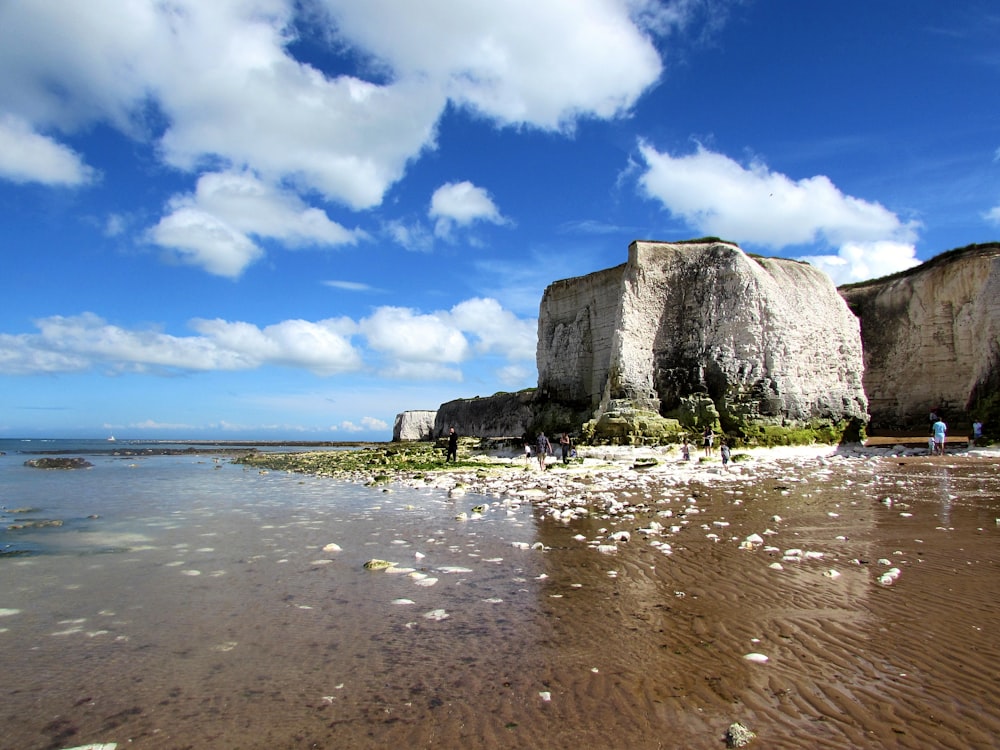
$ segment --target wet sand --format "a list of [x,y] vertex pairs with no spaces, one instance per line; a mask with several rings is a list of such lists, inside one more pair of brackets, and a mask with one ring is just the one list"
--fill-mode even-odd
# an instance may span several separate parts
[[[333,480],[274,474],[238,478],[265,489],[273,503],[192,508],[152,523],[143,539],[126,540],[129,552],[95,556],[68,555],[5,562],[0,631],[5,657],[0,748],[61,748],[101,741],[136,748],[541,747],[720,748],[729,725],[738,720],[758,734],[752,748],[960,748],[997,746],[1000,735],[1000,553],[1000,463],[996,456],[821,457],[791,454],[751,463],[728,475],[713,467],[665,467],[653,472],[536,473],[483,495],[434,487],[372,490],[349,506],[321,502]],[[397,561],[396,572],[363,570],[371,557]],[[579,501],[588,503],[588,515],[567,516]]]

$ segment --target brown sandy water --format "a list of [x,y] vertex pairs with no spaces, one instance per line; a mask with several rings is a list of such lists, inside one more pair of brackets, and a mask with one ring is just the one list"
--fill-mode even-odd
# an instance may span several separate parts
[[[135,748],[547,747],[720,748],[730,723],[739,720],[758,733],[755,748],[963,748],[1000,746],[1000,577],[998,571],[1000,476],[996,462],[948,458],[858,460],[779,468],[769,476],[662,488],[650,479],[631,500],[645,503],[632,517],[592,517],[564,524],[546,518],[543,507],[502,507],[495,497],[484,518],[458,522],[454,516],[485,500],[472,495],[448,501],[439,491],[401,489],[389,494],[315,478],[245,474],[230,466],[209,476],[214,495],[137,518],[112,518],[61,538],[61,553],[0,560],[0,642],[3,654],[0,748],[60,748],[101,741]],[[369,558],[390,559],[438,581],[424,588],[408,574],[363,570]],[[631,540],[604,555],[593,544],[619,529],[631,532]],[[739,542],[754,532],[779,551],[740,549]],[[797,562],[781,560],[790,548],[823,554]],[[902,571],[892,586],[876,582],[892,566]],[[662,536],[641,533],[653,519],[668,527]],[[753,651],[769,657],[763,665],[742,658]],[[670,543],[673,553],[664,555],[651,541]],[[332,541],[343,551],[321,552]]]

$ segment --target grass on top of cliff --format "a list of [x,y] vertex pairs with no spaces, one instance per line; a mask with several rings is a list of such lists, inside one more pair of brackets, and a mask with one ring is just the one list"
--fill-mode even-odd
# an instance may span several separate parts
[[430,472],[462,468],[479,469],[508,467],[510,463],[498,462],[484,455],[469,456],[469,448],[462,446],[461,438],[457,462],[445,462],[445,450],[430,443],[385,444],[356,450],[324,451],[285,453],[253,453],[234,459],[234,463],[266,469],[330,476],[336,476],[356,478],[360,475],[372,475],[375,482],[390,481],[389,473],[410,472]]

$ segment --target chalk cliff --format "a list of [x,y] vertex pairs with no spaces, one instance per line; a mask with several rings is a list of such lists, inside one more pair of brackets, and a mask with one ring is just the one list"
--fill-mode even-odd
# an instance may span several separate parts
[[410,410],[398,414],[395,419],[392,441],[396,442],[403,441],[428,441],[434,439],[434,424],[437,411],[432,410]]
[[687,430],[709,423],[752,439],[763,436],[765,430],[815,427],[821,422],[837,431],[852,423],[854,429],[866,420],[867,404],[862,384],[863,363],[858,322],[825,274],[803,263],[785,259],[750,257],[732,243],[710,240],[678,243],[633,242],[624,265],[576,279],[560,280],[546,289],[540,307],[537,354],[539,399],[586,407],[594,413],[594,437],[624,438],[622,431],[670,432],[672,420]]
[[513,393],[499,393],[489,397],[462,399],[455,400],[442,404],[437,411],[434,426],[434,435],[438,437],[445,434],[453,426],[461,436],[494,437],[519,437],[526,434],[531,428],[535,417],[533,391],[521,391]]
[[872,427],[876,428],[926,428],[929,409],[941,408],[946,419],[956,427],[978,416],[995,430],[1000,409],[1000,243],[969,246],[942,254],[913,269],[885,278],[842,287],[839,291],[860,320],[865,360],[864,386],[868,395]]

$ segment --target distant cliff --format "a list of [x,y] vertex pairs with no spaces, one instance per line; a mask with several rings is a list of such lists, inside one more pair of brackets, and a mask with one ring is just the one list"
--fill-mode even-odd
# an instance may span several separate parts
[[534,392],[529,390],[512,393],[501,393],[488,397],[463,399],[459,399],[442,404],[437,411],[434,424],[434,436],[439,437],[445,434],[453,426],[460,435],[483,437],[519,437],[525,435],[531,428],[535,418],[534,399]]
[[396,415],[393,432],[393,441],[428,441],[434,439],[434,425],[437,411],[432,410],[409,410]]
[[590,427],[596,439],[631,439],[643,433],[661,436],[678,429],[699,429],[706,423],[753,440],[809,428],[839,431],[856,429],[866,420],[867,404],[862,384],[863,363],[858,322],[825,274],[804,263],[783,259],[750,257],[734,244],[713,240],[678,243],[633,242],[625,265],[577,278],[557,282],[546,289],[540,307],[537,357],[539,401],[589,408],[595,416]]
[[885,278],[842,287],[839,291],[861,322],[865,361],[865,384],[873,428],[927,427],[928,412],[939,407],[955,426],[971,421],[971,416],[979,416],[995,431],[1000,409],[1000,243],[968,246],[943,254],[915,268]]

